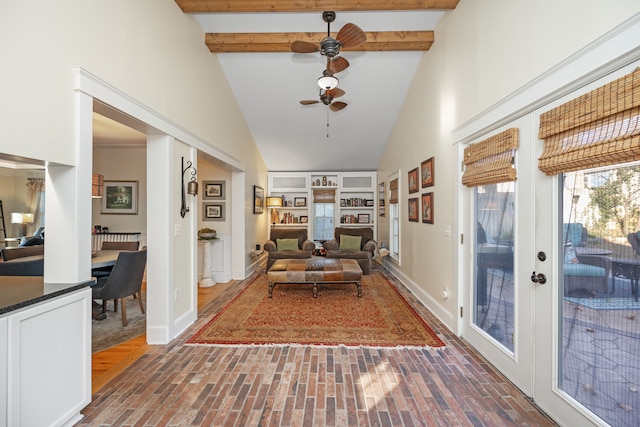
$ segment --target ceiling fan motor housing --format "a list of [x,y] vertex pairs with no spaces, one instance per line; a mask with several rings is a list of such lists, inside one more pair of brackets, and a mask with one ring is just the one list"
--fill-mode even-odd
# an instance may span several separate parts
[[335,39],[331,37],[325,37],[320,43],[320,50],[321,54],[326,56],[332,58],[338,55],[340,51],[341,43]]
[[333,97],[325,93],[323,93],[320,98],[321,98],[322,103],[325,105],[330,105],[333,100]]

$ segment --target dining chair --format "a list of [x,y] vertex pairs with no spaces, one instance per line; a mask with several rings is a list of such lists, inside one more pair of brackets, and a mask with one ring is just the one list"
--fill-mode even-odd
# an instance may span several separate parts
[[142,313],[145,313],[141,295],[142,282],[146,265],[147,253],[146,249],[140,251],[120,252],[110,275],[99,279],[96,284],[92,287],[92,299],[102,299],[102,313],[106,313],[106,306],[107,300],[114,299],[114,312],[118,311],[118,299],[121,303],[122,319],[123,326],[127,326],[128,322],[126,316],[126,305],[125,298],[129,296],[134,296],[138,301]]
[[[140,241],[113,242],[115,241],[104,241],[102,243],[101,250],[116,250],[137,251],[139,248]],[[92,269],[92,276],[98,278],[106,277],[111,273],[113,266],[109,266],[105,267],[101,267]]]
[[101,250],[120,250],[137,251],[139,248],[140,241],[128,241],[124,242],[110,241],[104,241],[101,246]]

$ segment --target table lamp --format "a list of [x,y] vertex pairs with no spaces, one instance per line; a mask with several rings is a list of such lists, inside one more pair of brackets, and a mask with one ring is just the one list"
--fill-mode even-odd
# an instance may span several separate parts
[[266,200],[266,207],[272,209],[271,212],[271,220],[272,224],[275,224],[279,222],[279,217],[277,212],[277,208],[281,208],[283,206],[283,202],[282,197],[267,197]]
[[25,237],[27,234],[27,224],[34,223],[34,215],[31,213],[11,213],[11,222],[14,224],[19,224],[19,228],[20,232],[19,237]]

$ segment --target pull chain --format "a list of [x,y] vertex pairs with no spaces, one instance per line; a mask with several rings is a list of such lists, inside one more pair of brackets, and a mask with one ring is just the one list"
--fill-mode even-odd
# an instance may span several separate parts
[[327,115],[327,138],[329,138],[329,108],[326,109]]

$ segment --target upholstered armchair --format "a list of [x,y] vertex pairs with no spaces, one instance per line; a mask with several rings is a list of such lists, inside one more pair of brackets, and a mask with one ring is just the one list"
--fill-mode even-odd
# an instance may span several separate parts
[[307,228],[283,228],[271,227],[270,238],[264,245],[264,250],[268,252],[267,270],[279,259],[306,259],[311,258],[316,243],[307,239]]
[[377,242],[373,239],[373,228],[360,228],[336,227],[334,231],[335,238],[324,243],[323,246],[325,248],[327,258],[332,258],[355,259],[361,267],[363,274],[367,275],[371,274],[372,264],[372,259],[377,249]]

